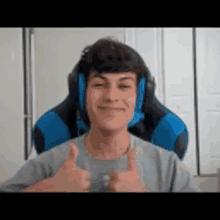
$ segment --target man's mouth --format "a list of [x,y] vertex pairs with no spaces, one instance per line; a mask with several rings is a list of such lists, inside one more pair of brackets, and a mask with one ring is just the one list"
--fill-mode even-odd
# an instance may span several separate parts
[[113,111],[124,111],[124,109],[122,108],[118,108],[104,107],[98,107],[102,110],[106,110]]

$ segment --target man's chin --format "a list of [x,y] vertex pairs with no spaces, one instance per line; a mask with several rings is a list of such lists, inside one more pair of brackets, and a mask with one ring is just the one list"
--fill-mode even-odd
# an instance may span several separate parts
[[97,124],[97,129],[104,132],[104,131],[112,133],[113,132],[117,132],[128,128],[128,125],[126,124],[121,124],[108,122],[106,123],[102,123],[98,125]]

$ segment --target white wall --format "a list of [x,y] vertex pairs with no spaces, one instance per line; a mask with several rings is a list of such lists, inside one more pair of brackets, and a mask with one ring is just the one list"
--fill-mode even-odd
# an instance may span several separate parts
[[196,34],[197,46],[196,50],[197,52],[197,65],[198,93],[198,100],[199,110],[198,114],[199,124],[200,152],[201,173],[216,173],[218,168],[220,167],[220,137],[219,133],[220,129],[220,67],[220,28],[197,28]]
[[7,179],[12,175],[17,172],[20,167],[25,163],[24,156],[24,106],[24,92],[23,88],[24,84],[23,79],[23,71],[22,48],[22,28],[1,28],[0,31],[0,107],[1,111],[0,118],[0,182],[1,182]]

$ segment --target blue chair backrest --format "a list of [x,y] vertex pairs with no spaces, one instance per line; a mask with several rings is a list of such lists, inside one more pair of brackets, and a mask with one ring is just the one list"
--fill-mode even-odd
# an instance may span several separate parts
[[[175,114],[160,103],[154,94],[155,88],[154,78],[142,78],[138,86],[138,99],[133,119],[128,126],[128,130],[133,134],[141,138],[167,150],[175,152],[181,160],[184,158],[187,148],[188,142],[188,131],[184,122]],[[65,100],[60,104],[47,112],[40,117],[34,126],[32,133],[32,143],[34,143],[38,154],[51,149],[69,140],[80,136],[89,130],[88,122],[86,124],[85,114],[85,83],[83,74],[78,73],[76,67],[73,72],[69,76],[69,94]]]

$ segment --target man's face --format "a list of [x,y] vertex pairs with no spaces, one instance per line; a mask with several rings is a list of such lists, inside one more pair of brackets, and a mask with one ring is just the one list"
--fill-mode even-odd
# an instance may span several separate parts
[[94,72],[89,76],[88,86],[86,92],[86,108],[92,125],[106,130],[117,130],[122,128],[127,127],[128,123],[132,118],[135,107],[136,102],[137,78],[136,74],[131,72],[121,73],[99,74]]

